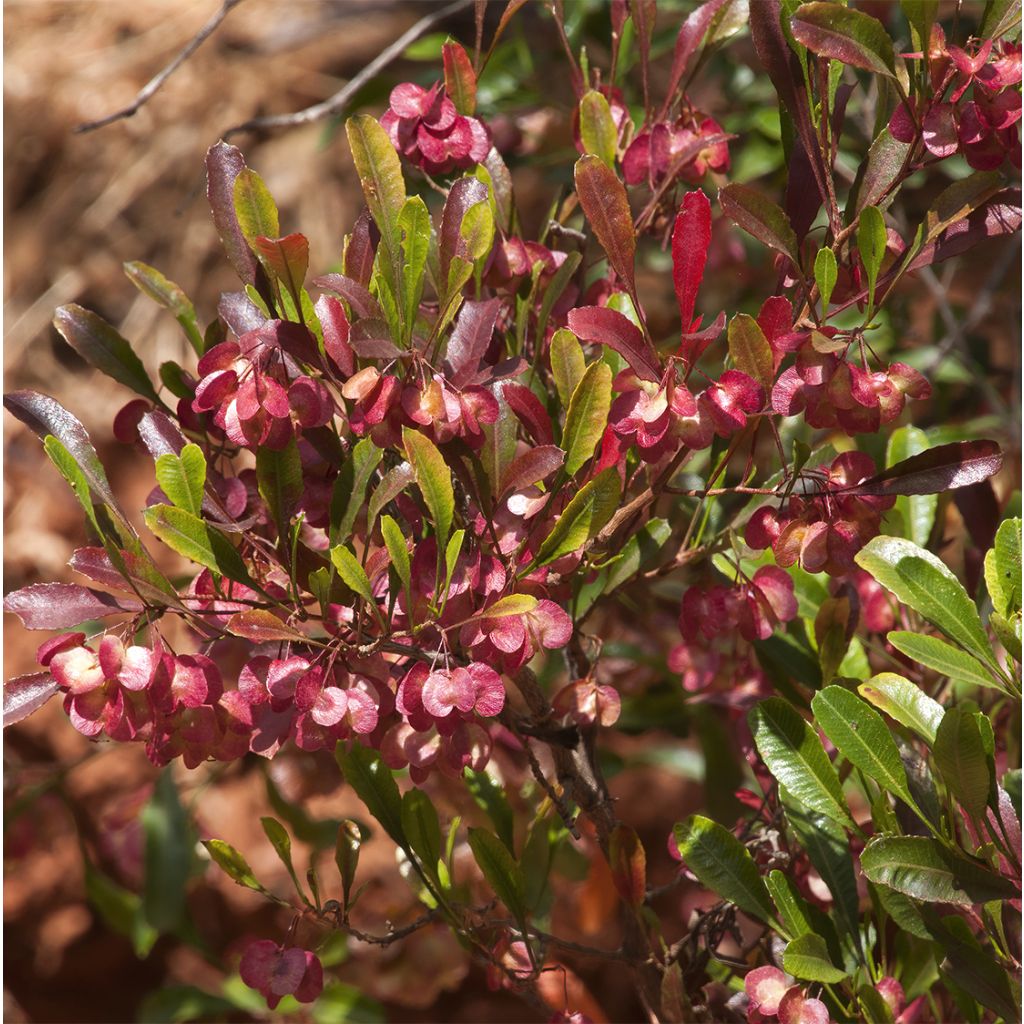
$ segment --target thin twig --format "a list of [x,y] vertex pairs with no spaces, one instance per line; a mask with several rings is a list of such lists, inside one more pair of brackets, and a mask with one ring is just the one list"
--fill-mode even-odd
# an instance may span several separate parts
[[172,61],[167,65],[140,90],[131,104],[124,108],[99,119],[80,124],[74,128],[74,133],[86,133],[103,127],[116,121],[131,117],[159,91],[167,80],[202,44],[219,26],[231,10],[242,2],[242,0],[223,0],[221,7]]
[[401,55],[404,50],[421,35],[443,19],[469,6],[474,0],[452,0],[454,1],[425,15],[352,78],[337,92],[325,100],[294,113],[271,115],[253,118],[224,132],[222,137],[225,141],[238,133],[284,127],[292,127],[312,123],[341,112],[360,88]]

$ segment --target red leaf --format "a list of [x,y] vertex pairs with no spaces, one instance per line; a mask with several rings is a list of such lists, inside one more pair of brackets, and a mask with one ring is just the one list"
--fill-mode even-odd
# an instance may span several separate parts
[[364,285],[350,277],[340,274],[327,274],[315,278],[312,283],[314,287],[336,294],[349,303],[353,310],[360,317],[381,317],[381,311],[379,305]]
[[542,445],[553,445],[553,435],[550,417],[537,396],[526,386],[508,382],[503,388],[502,397],[538,443]]
[[788,256],[795,264],[799,264],[799,253],[795,234],[784,211],[776,204],[752,188],[737,184],[729,184],[719,191],[719,200],[725,214],[737,225],[767,246]]
[[246,166],[244,158],[240,150],[221,141],[211,147],[206,156],[207,184],[207,195],[214,223],[229,260],[241,280],[247,284],[256,284],[258,265],[256,259],[248,245],[238,222],[234,204],[234,180]]
[[443,209],[439,242],[441,281],[447,283],[450,263],[453,257],[464,254],[465,242],[461,234],[461,228],[466,212],[479,203],[488,201],[488,189],[480,180],[470,177],[464,177],[456,181],[451,187]]
[[234,614],[226,625],[226,629],[232,634],[257,643],[272,641],[301,641],[306,639],[302,634],[288,626],[270,611],[265,609],[252,609]]
[[685,194],[675,221],[672,238],[673,278],[682,322],[681,331],[684,335],[689,332],[692,322],[697,293],[702,280],[711,238],[711,209],[709,200],[703,191],[698,190]]
[[255,303],[243,292],[229,292],[221,294],[217,309],[220,317],[231,331],[238,337],[253,330],[257,329],[268,319]]
[[380,237],[379,232],[368,210],[364,208],[355,223],[344,250],[343,263],[343,271],[345,276],[364,287],[368,286],[371,278],[376,249]]
[[462,46],[455,41],[445,43],[442,47],[445,87],[447,93],[459,114],[469,116],[475,113],[477,85],[476,76],[468,56]]
[[391,339],[387,324],[382,319],[370,318],[357,321],[351,328],[349,342],[355,353],[361,358],[380,359],[393,359],[402,354]]
[[635,294],[634,260],[635,254],[635,233],[625,187],[615,173],[596,155],[589,154],[580,158],[575,165],[575,186],[580,203],[615,273],[622,279],[631,295]]
[[502,300],[496,298],[485,301],[465,301],[458,314],[446,351],[446,360],[450,369],[449,378],[451,383],[457,387],[464,385],[477,369],[490,343]]
[[510,464],[502,477],[499,493],[520,489],[540,482],[563,466],[565,459],[565,452],[555,445],[542,445],[527,450]]
[[997,443],[990,440],[978,440],[941,445],[905,460],[857,485],[842,490],[842,494],[859,495],[912,495],[935,494],[976,484],[994,475],[1002,467],[1003,455]]
[[656,381],[661,377],[661,364],[656,352],[637,327],[621,313],[607,307],[584,307],[568,312],[568,326],[581,340],[605,345],[622,355],[641,379]]
[[317,300],[314,309],[322,328],[325,352],[347,378],[355,373],[355,355],[349,342],[350,326],[342,302],[333,296],[323,295]]
[[729,0],[708,0],[689,15],[683,23],[676,38],[673,60],[665,102],[659,115],[659,120],[665,120],[671,103],[677,94],[677,90],[688,74],[694,57],[703,40],[711,21],[719,10]]
[[297,303],[308,268],[309,258],[309,241],[302,233],[294,233],[278,238],[270,238],[263,236],[257,236],[252,243],[258,255],[284,285]]
[[58,691],[57,684],[48,672],[37,672],[13,678],[5,683],[3,693],[3,727],[6,728],[28,717],[48,702]]
[[84,587],[78,584],[44,583],[32,585],[7,595],[3,603],[4,611],[15,614],[19,617],[26,628],[51,630],[66,629],[90,620],[124,612],[141,610],[142,604],[131,598],[118,599],[111,595]]

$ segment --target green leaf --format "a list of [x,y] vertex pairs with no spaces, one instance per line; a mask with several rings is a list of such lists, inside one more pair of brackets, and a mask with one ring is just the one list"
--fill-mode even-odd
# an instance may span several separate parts
[[921,244],[925,246],[936,240],[951,225],[964,219],[983,204],[1003,186],[1003,180],[997,171],[976,171],[967,177],[954,182],[945,188],[933,201],[920,228]]
[[[904,535],[920,547],[926,546],[933,527],[938,501],[938,494],[923,494],[919,495],[899,495],[896,499],[896,509],[902,517],[904,524]],[[886,450],[886,467],[890,468],[910,458],[921,454],[931,448],[927,434],[918,428],[910,426],[897,428],[891,435]]]
[[858,691],[866,700],[898,722],[916,733],[930,745],[934,742],[936,732],[945,712],[943,707],[926,694],[916,685],[902,676],[892,673],[880,673],[858,686]]
[[1004,35],[1021,22],[1021,5],[1014,0],[988,0],[983,17],[979,33],[979,39],[997,39]]
[[994,783],[990,761],[976,715],[958,706],[947,710],[937,729],[932,753],[934,762],[948,790],[953,794],[970,816],[976,819],[983,815]]
[[339,823],[335,846],[335,862],[342,882],[343,900],[343,907],[347,909],[350,905],[352,888],[358,864],[362,837],[358,823],[346,818]]
[[230,1000],[205,991],[193,985],[168,985],[147,994],[140,1004],[135,1018],[136,1024],[176,1024],[211,1019],[228,1019],[237,1008]]
[[618,140],[618,134],[607,99],[599,91],[591,89],[583,95],[579,105],[579,121],[580,135],[585,153],[592,154],[600,158],[610,169],[614,170]]
[[966,650],[988,664],[994,665],[994,657],[976,608],[957,578],[940,559],[909,541],[893,537],[877,536],[854,557],[856,562],[902,602],[921,614]]
[[431,219],[425,202],[418,196],[411,196],[405,202],[399,216],[398,224],[402,233],[404,297],[404,308],[402,312],[404,331],[403,342],[408,346],[411,341],[416,317],[423,291],[427,260],[431,239]]
[[815,924],[812,918],[810,906],[797,889],[792,879],[781,871],[776,869],[771,871],[765,879],[765,883],[787,933],[794,938],[816,931]]
[[489,202],[485,200],[467,207],[459,229],[460,236],[463,244],[462,253],[471,264],[483,259],[490,253],[493,243],[495,227],[493,216]]
[[291,846],[291,838],[282,824],[272,817],[260,817],[261,824],[265,834],[288,873],[298,894],[304,903],[309,903],[303,888],[300,883],[292,861]]
[[219,868],[238,884],[258,892],[266,892],[265,888],[256,878],[249,864],[241,852],[225,841],[217,839],[203,840],[203,845]]
[[354,986],[340,982],[331,982],[325,986],[323,991],[309,1011],[314,1024],[386,1024],[388,1015],[381,1003]]
[[108,376],[156,404],[163,405],[153,386],[143,365],[128,341],[100,316],[76,304],[60,306],[55,312],[53,322],[55,328],[75,351],[88,363]]
[[463,544],[466,530],[460,529],[453,533],[446,547],[444,560],[445,570],[444,584],[440,592],[444,595],[448,595],[451,582]]
[[546,565],[568,553],[579,550],[589,540],[596,536],[609,521],[618,507],[620,495],[620,482],[616,467],[609,467],[583,486],[568,504],[552,530],[542,543],[534,560],[534,567]]
[[331,560],[344,583],[355,593],[365,600],[372,608],[376,608],[376,603],[370,582],[363,567],[351,551],[342,544],[331,549]]
[[471,62],[464,48],[449,38],[442,46],[442,55],[444,70],[445,91],[450,98],[459,114],[465,116],[472,116],[476,108],[477,79]]
[[86,897],[113,931],[130,939],[137,957],[146,958],[158,937],[158,932],[145,920],[141,907],[141,899],[137,894],[123,887],[98,870],[86,859],[84,863]]
[[591,457],[605,430],[612,398],[612,373],[610,367],[601,360],[589,366],[573,392],[567,411],[561,446],[566,453],[565,470],[571,478]]
[[582,260],[582,253],[575,251],[568,254],[561,264],[547,282],[537,316],[536,337],[544,337],[552,309],[565,290]]
[[430,516],[439,552],[444,548],[450,532],[454,511],[454,493],[450,471],[437,447],[425,435],[403,426],[403,443]]
[[247,167],[240,171],[234,180],[233,189],[233,198],[236,218],[244,236],[251,249],[257,237],[276,238],[280,233],[278,211],[275,203],[267,187],[258,173]]
[[102,538],[103,534],[97,516],[88,479],[77,461],[60,441],[52,435],[47,435],[42,444],[47,455],[69,485],[78,500],[97,535]]
[[198,325],[194,306],[182,289],[154,268],[140,261],[131,261],[123,264],[124,273],[138,289],[164,308],[171,310],[182,327],[192,347],[197,355],[202,355],[205,347],[203,335]]
[[475,861],[494,892],[519,922],[525,922],[528,911],[525,898],[525,883],[519,866],[505,844],[495,835],[483,829],[469,828],[468,839]]
[[507,848],[510,854],[515,855],[514,838],[514,816],[503,788],[485,771],[475,771],[466,767],[464,774],[467,788],[477,804],[488,816],[495,829],[498,836]]
[[1008,619],[1021,610],[1021,583],[1022,573],[1021,532],[1022,522],[1019,518],[1004,521],[997,531],[993,547],[985,556],[985,581],[995,612]]
[[842,981],[848,977],[848,973],[832,963],[825,939],[817,934],[805,933],[790,941],[783,952],[783,967],[786,972],[801,980],[830,984]]
[[826,317],[831,296],[838,278],[838,269],[835,257],[830,249],[824,248],[817,253],[814,265],[814,277],[820,293],[822,317]]
[[898,748],[881,715],[857,696],[841,686],[829,686],[815,694],[811,705],[816,722],[843,756],[887,791],[896,794],[910,806],[914,805]]
[[790,22],[792,34],[797,41],[817,55],[837,60],[845,64],[895,79],[895,55],[892,41],[881,22],[867,14],[832,2],[813,2],[800,5]]
[[685,821],[674,826],[673,834],[682,860],[706,887],[747,913],[767,923],[774,921],[774,909],[767,890],[750,853],[732,833],[714,821],[699,815],[693,815]]
[[442,842],[440,826],[437,813],[430,799],[424,791],[417,789],[410,789],[401,799],[401,818],[404,834],[412,851],[416,856],[429,877],[436,879],[442,851]]
[[574,334],[566,328],[560,328],[553,334],[550,345],[549,358],[553,376],[561,405],[567,407],[576,388],[586,370],[585,358],[582,347]]
[[336,751],[336,758],[347,782],[353,789],[373,816],[396,843],[404,849],[407,845],[401,818],[401,799],[391,771],[384,763],[379,752],[354,743],[348,750],[339,745]]
[[899,651],[917,662],[958,682],[983,687],[1002,689],[1001,685],[995,681],[987,668],[969,654],[936,637],[924,634],[901,631],[891,631],[886,639]]
[[282,541],[287,537],[288,527],[297,505],[302,496],[304,482],[302,464],[296,439],[292,436],[285,448],[278,450],[262,446],[256,450],[256,472],[258,491],[270,510]]
[[886,230],[883,217],[880,211],[874,206],[866,206],[861,210],[856,234],[859,253],[866,272],[868,285],[868,301],[869,309],[874,310],[875,287],[886,251]]
[[143,809],[140,817],[144,838],[144,859],[145,871],[142,898],[142,911],[146,921],[158,932],[173,931],[185,922],[185,889],[190,873],[194,837],[191,823],[181,803],[170,767],[163,770],[157,780],[152,796]]
[[603,593],[609,593],[630,579],[639,571],[652,563],[672,534],[672,528],[667,519],[652,517],[638,533],[630,537],[623,549],[621,556],[609,567],[607,576],[603,586]]
[[914,836],[890,836],[871,839],[861,854],[861,866],[867,878],[877,884],[886,885],[906,895],[922,901],[946,903],[967,906],[992,900],[1013,898],[1016,890],[1011,882],[976,863],[955,855],[930,838]]
[[158,484],[174,505],[196,516],[201,514],[207,468],[205,457],[200,447],[190,442],[182,450],[180,456],[172,453],[166,453],[157,457],[155,465],[155,473]]
[[756,745],[762,759],[775,777],[798,801],[844,827],[852,829],[854,825],[848,811],[836,771],[814,731],[790,703],[781,698],[773,697],[759,703],[750,713],[750,723]]
[[234,581],[250,586],[254,584],[238,551],[218,532],[196,516],[182,509],[160,504],[144,509],[143,518],[153,534],[182,556]]
[[743,313],[735,315],[729,325],[727,334],[729,354],[735,367],[752,378],[765,389],[770,391],[774,378],[774,357],[770,346],[761,328],[753,317]]
[[[364,438],[355,444],[350,457],[343,465],[333,488],[330,509],[330,539],[332,545],[347,542],[359,513],[364,506],[366,490],[370,479],[382,459],[383,451],[369,438]],[[376,515],[371,501],[368,528],[372,528],[372,523]]]
[[938,0],[900,0],[900,6],[912,30],[912,44],[919,51],[927,51],[930,42],[931,30],[938,13]]
[[396,521],[390,515],[384,515],[381,520],[381,532],[393,565],[407,593],[411,585],[411,561],[406,539]]
[[719,193],[719,201],[726,216],[745,231],[767,246],[787,256],[799,267],[800,263],[797,238],[785,212],[769,199],[748,186],[733,183],[722,188]]

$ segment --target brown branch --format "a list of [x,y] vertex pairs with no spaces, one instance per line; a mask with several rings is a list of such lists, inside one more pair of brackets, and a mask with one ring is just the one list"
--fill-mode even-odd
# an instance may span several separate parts
[[285,127],[292,127],[312,123],[341,112],[359,89],[401,55],[407,47],[429,29],[447,17],[469,6],[474,0],[454,0],[447,4],[430,12],[418,21],[352,78],[337,92],[327,99],[297,112],[257,117],[230,128],[222,134],[226,141],[238,133]]
[[86,133],[103,127],[116,121],[131,117],[159,91],[172,74],[187,60],[218,27],[232,9],[242,2],[242,0],[223,0],[221,7],[172,61],[168,64],[139,91],[132,103],[124,108],[99,119],[80,124],[74,128],[74,133]]

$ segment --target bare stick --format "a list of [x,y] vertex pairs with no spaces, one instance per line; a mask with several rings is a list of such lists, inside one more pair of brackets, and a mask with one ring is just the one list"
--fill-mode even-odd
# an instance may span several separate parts
[[404,49],[430,28],[450,15],[469,6],[474,0],[454,0],[423,17],[346,83],[344,87],[327,99],[297,112],[257,117],[228,129],[222,136],[224,140],[243,132],[283,127],[291,127],[312,123],[337,113],[343,109],[355,93],[372,78],[401,55]]
[[200,30],[178,55],[155,76],[140,90],[131,104],[124,108],[97,120],[82,123],[75,127],[74,133],[85,133],[101,128],[116,121],[132,117],[162,87],[167,80],[202,44],[217,28],[232,9],[242,2],[242,0],[223,0],[222,6]]

